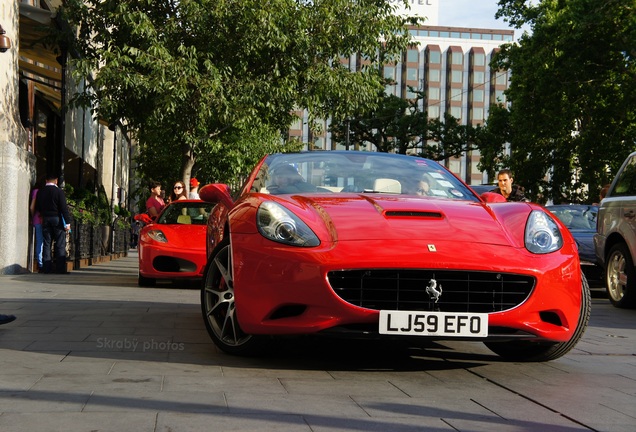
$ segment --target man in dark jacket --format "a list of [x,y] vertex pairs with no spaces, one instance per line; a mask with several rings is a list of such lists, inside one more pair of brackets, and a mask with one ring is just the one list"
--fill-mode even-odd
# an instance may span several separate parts
[[43,267],[44,273],[52,273],[52,266],[51,247],[53,240],[55,244],[55,249],[56,273],[67,273],[66,266],[66,231],[70,231],[70,225],[71,217],[68,208],[64,192],[57,185],[58,181],[58,177],[54,175],[47,175],[46,180],[46,185],[38,191],[36,199],[36,208],[40,212],[42,219],[43,243]]
[[503,169],[499,171],[497,178],[499,187],[491,191],[492,192],[497,193],[503,196],[508,201],[525,202],[529,201],[525,196],[523,187],[517,185],[513,185],[513,181],[514,181],[511,170],[507,169]]

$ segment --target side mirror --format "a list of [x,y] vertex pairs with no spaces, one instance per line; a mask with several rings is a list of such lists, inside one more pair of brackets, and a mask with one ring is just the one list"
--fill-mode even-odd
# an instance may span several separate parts
[[209,184],[202,187],[199,191],[199,195],[202,200],[208,202],[212,203],[216,203],[220,202],[227,207],[230,208],[233,206],[234,202],[231,196],[230,189],[228,185],[224,184]]
[[489,203],[496,203],[507,202],[506,198],[504,197],[500,194],[492,192],[483,192],[480,197],[486,202]]
[[145,224],[149,224],[153,222],[152,218],[147,214],[145,213],[141,213],[143,214],[138,214],[134,216],[134,220],[139,221]]

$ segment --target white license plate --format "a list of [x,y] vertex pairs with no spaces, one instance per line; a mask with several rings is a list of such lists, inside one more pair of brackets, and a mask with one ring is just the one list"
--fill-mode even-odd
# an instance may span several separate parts
[[457,337],[488,337],[488,314],[482,313],[460,313],[438,312],[400,311],[393,311],[381,310],[379,318],[379,334],[406,335]]

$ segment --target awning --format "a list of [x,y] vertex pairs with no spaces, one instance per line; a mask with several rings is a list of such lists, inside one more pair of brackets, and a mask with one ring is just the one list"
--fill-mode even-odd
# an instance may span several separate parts
[[21,78],[32,81],[37,92],[59,110],[61,107],[62,69],[57,60],[58,55],[57,46],[47,45],[45,38],[50,33],[50,29],[55,25],[53,19],[54,13],[47,10],[32,6],[24,3],[20,3],[19,42],[19,70]]

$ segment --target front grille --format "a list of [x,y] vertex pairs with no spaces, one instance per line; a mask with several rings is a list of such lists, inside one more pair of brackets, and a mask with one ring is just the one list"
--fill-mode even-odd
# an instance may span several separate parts
[[[337,295],[350,304],[369,309],[380,310],[399,310],[487,313],[508,310],[520,304],[530,295],[536,280],[530,276],[504,273],[471,271],[382,269],[384,270],[349,270],[333,271],[328,273],[328,281]],[[437,302],[433,301],[434,291],[427,293],[427,286],[436,284],[436,290],[441,292]]]

